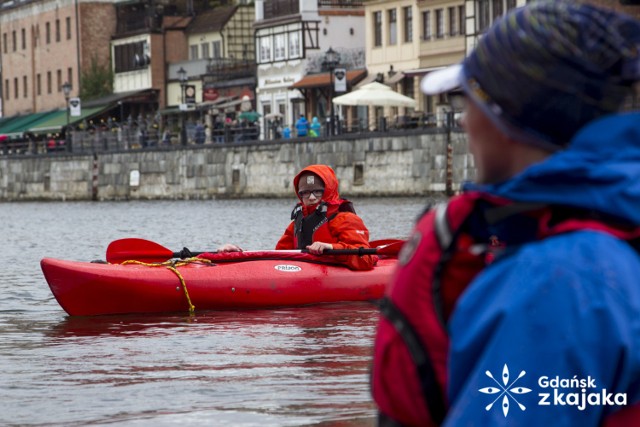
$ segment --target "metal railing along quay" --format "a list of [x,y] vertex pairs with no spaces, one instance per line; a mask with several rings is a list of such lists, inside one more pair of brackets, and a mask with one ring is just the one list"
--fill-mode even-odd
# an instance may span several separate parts
[[283,126],[275,122],[266,122],[262,130],[257,125],[229,126],[199,131],[192,127],[188,127],[184,140],[179,131],[171,133],[161,132],[157,128],[143,131],[135,126],[126,126],[72,132],[70,142],[54,135],[33,136],[17,139],[6,139],[0,143],[0,156],[51,155],[67,153],[78,154],[88,154],[134,150],[157,149],[182,149],[207,144],[231,144],[255,142],[276,142],[291,139],[345,139],[355,139],[391,133],[399,134],[440,132],[456,128],[456,126],[447,126],[447,120],[436,120],[435,115],[426,115],[416,118],[402,116],[391,119],[380,117],[374,125],[365,125],[363,120],[355,120],[351,122],[339,121],[336,136],[328,135],[326,122],[314,133],[307,132],[306,136],[299,136],[294,126]]

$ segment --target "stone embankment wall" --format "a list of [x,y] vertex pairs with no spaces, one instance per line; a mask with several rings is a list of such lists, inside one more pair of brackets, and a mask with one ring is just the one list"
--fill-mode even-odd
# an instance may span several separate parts
[[84,154],[26,155],[0,158],[0,201],[33,200],[120,200],[143,199],[197,199],[231,197],[290,197],[292,190],[292,178],[304,166],[316,163],[332,165],[339,177],[341,193],[346,196],[407,196],[443,193],[448,189],[457,190],[462,182],[474,178],[475,171],[465,135],[455,131],[450,133],[435,130],[431,133],[351,138],[328,140],[294,140],[237,144],[160,148],[130,151]]

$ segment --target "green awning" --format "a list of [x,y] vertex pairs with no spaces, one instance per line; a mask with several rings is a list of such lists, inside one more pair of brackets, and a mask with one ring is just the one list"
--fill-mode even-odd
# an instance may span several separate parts
[[17,116],[8,120],[0,124],[0,134],[5,134],[10,137],[21,137],[24,132],[26,132],[29,127],[33,126],[40,122],[48,120],[49,118],[58,114],[58,109],[53,111],[37,113],[21,116]]
[[[37,133],[60,132],[67,124],[67,114],[66,110],[58,110],[56,115],[52,116],[46,120],[41,121],[28,128],[28,132]],[[101,113],[109,108],[108,104],[90,108],[82,108],[80,116],[69,116],[69,124],[73,125],[86,119]]]

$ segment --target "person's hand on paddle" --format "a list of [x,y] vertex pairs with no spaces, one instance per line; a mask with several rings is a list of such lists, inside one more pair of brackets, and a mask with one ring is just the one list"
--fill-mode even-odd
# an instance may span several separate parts
[[217,252],[243,252],[243,249],[238,246],[233,244],[227,243],[217,249]]
[[313,242],[311,245],[307,246],[309,253],[313,254],[318,255],[322,254],[325,250],[330,250],[334,248],[331,244],[322,242]]

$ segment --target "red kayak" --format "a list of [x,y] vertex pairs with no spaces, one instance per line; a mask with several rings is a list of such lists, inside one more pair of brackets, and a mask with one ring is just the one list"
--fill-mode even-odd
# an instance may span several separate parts
[[69,315],[96,315],[126,313],[152,313],[196,310],[265,308],[306,305],[344,301],[365,301],[380,299],[397,262],[397,258],[381,256],[374,269],[367,271],[355,271],[330,262],[331,257],[281,251],[222,253],[203,261],[197,261],[193,258],[177,264],[174,269],[171,264],[138,263],[130,264],[112,264],[70,261],[46,258],[40,262],[45,278],[58,302]]

